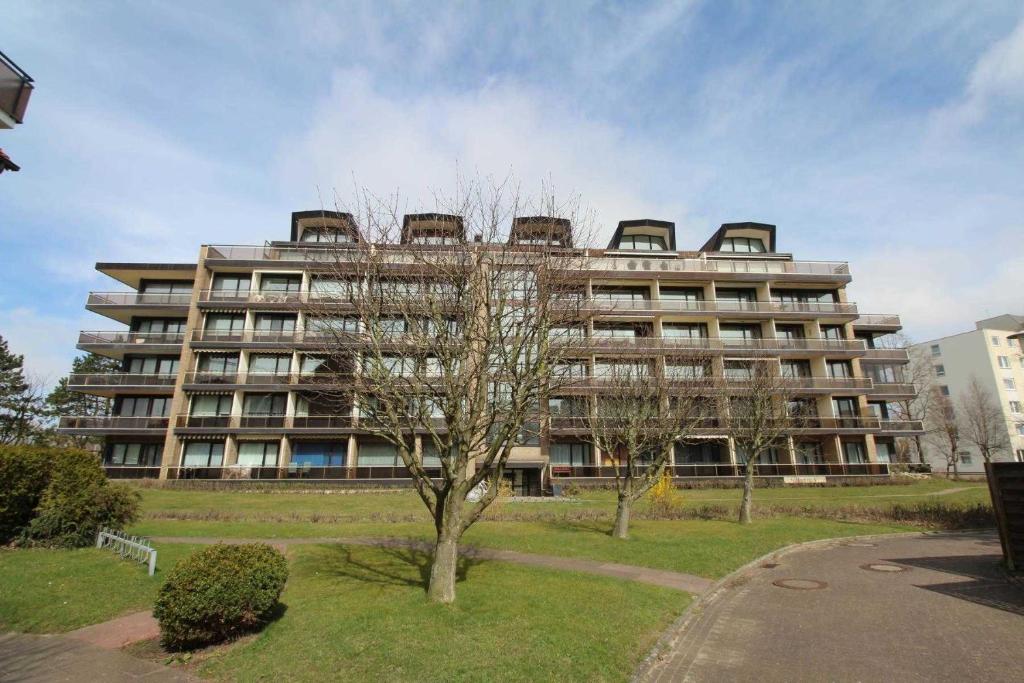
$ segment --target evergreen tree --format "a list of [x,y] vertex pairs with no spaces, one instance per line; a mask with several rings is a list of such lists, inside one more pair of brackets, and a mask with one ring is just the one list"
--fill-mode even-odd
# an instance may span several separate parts
[[[69,390],[69,376],[62,377],[55,387],[46,398],[46,414],[55,420],[62,416],[105,416],[111,413],[112,404],[111,399]],[[71,374],[115,372],[120,368],[117,360],[90,353],[73,359]],[[80,447],[85,447],[101,442],[96,437],[59,435],[51,434],[50,440],[59,444]]]
[[36,387],[25,377],[23,356],[11,352],[5,339],[0,335],[0,444],[13,444],[24,443],[34,438],[38,428],[37,420],[43,413],[43,405]]

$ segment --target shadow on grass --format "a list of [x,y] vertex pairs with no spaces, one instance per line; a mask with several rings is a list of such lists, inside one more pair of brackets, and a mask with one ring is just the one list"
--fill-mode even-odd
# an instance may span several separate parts
[[[360,546],[332,545],[328,546],[331,554],[330,563],[320,569],[321,573],[327,573],[333,576],[349,578],[365,583],[387,586],[419,586],[425,590],[429,582],[433,555],[427,543],[414,545],[374,546],[372,553]],[[460,555],[456,570],[456,581],[461,582],[466,579],[470,568],[485,561],[480,559]],[[374,560],[366,559],[371,554]],[[385,559],[378,562],[382,554]]]

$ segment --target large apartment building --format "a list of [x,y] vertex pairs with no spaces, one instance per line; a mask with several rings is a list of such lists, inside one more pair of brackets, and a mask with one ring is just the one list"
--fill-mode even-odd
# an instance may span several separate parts
[[[120,360],[120,372],[72,376],[71,389],[112,398],[112,416],[61,418],[61,429],[70,434],[102,436],[104,464],[112,477],[312,479],[376,482],[400,480],[409,476],[393,448],[362,430],[356,408],[332,415],[313,410],[307,395],[317,335],[301,304],[314,295],[325,248],[336,251],[361,239],[349,214],[309,210],[292,214],[290,239],[257,246],[201,246],[196,263],[98,263],[97,269],[128,287],[129,291],[90,293],[86,308],[122,326],[119,330],[81,332],[77,348]],[[514,220],[508,240],[514,248],[570,251],[581,264],[575,274],[597,313],[587,324],[581,373],[595,375],[627,349],[661,363],[672,349],[701,349],[712,357],[711,370],[725,386],[742,385],[756,363],[769,363],[811,409],[758,469],[763,476],[885,475],[895,453],[894,438],[922,433],[920,423],[897,420],[888,403],[915,395],[902,376],[908,353],[877,342],[900,328],[898,315],[862,315],[845,294],[851,276],[847,263],[800,261],[776,249],[776,226],[757,223],[723,224],[698,251],[679,250],[673,223],[657,220],[621,221],[606,249],[575,249],[554,231],[536,232],[538,217]],[[557,479],[613,477],[608,459],[578,436],[579,423],[558,419],[561,398],[548,396],[537,415],[540,435],[516,448],[508,466],[516,490],[536,493]],[[737,476],[738,455],[723,421],[711,420],[696,442],[677,446],[672,470],[677,477]],[[399,244],[388,247],[399,259],[404,250],[429,250],[439,242],[437,214],[406,216]]]
[[[1009,450],[995,456],[994,460],[1024,462],[1024,316],[1006,314],[975,322],[974,330],[923,342],[910,347],[916,357],[930,360],[932,367],[931,382],[940,395],[947,396],[956,405],[974,378],[996,400],[1002,409],[1010,444]],[[977,448],[962,438],[959,445],[959,471],[965,473],[984,473],[984,461]],[[935,471],[946,471],[947,459],[935,447],[924,443],[925,457]]]

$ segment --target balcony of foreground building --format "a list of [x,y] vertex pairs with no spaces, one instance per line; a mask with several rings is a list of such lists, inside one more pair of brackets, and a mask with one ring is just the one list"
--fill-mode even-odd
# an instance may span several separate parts
[[[819,463],[809,464],[763,463],[756,466],[756,475],[762,477],[803,476],[886,476],[890,474],[890,465],[886,463]],[[742,477],[744,474],[743,465],[724,463],[667,465],[666,470],[671,477],[682,478]],[[552,480],[581,478],[592,479],[614,479],[618,470],[623,473],[624,469],[610,466],[572,466],[552,464],[550,468]]]
[[[873,417],[848,417],[802,416],[788,419],[784,432],[793,435],[850,434],[877,433],[880,429],[880,419]],[[550,432],[559,435],[570,435],[588,431],[591,420],[584,417],[562,416],[553,416],[550,420]],[[731,425],[736,424],[740,420],[723,417],[709,417],[703,419],[694,429],[695,435],[728,437]]]
[[[198,415],[179,415],[174,418],[175,433],[181,435],[244,434],[282,434],[311,436],[354,433],[365,430],[368,423],[368,419],[346,415],[249,415],[212,416]],[[432,428],[443,432],[446,426],[443,418],[434,418]],[[409,433],[415,433],[426,430],[410,421]]]
[[568,300],[565,305],[579,307],[588,312],[609,315],[688,315],[705,316],[719,314],[736,314],[748,318],[802,319],[819,319],[838,322],[852,321],[858,317],[856,303],[821,303],[817,302],[795,303],[768,301],[732,301],[726,300],[710,301],[700,300],[696,301],[665,299],[639,299],[635,300],[589,299],[581,303]]
[[87,310],[127,324],[134,317],[183,317],[187,315],[192,295],[188,293],[105,292],[91,292],[88,297],[86,305]]
[[113,372],[109,373],[74,373],[69,376],[68,383],[68,390],[109,397],[119,394],[136,394],[140,393],[163,394],[172,395],[177,377],[177,374],[140,374]]
[[[183,480],[235,480],[240,481],[263,480],[347,480],[370,483],[376,481],[410,481],[411,477],[405,465],[395,466],[319,466],[297,463],[289,463],[278,466],[265,466],[261,467],[237,465],[230,465],[215,467],[191,467],[183,466],[167,468],[167,478]],[[424,468],[429,477],[438,478],[442,476],[441,469],[437,467]]]
[[95,353],[110,357],[121,358],[127,353],[138,352],[148,354],[173,354],[179,353],[186,334],[179,332],[149,333],[122,331],[80,331],[77,348],[86,352]]
[[861,314],[853,321],[854,331],[878,333],[893,333],[902,329],[901,321],[899,316],[895,314]]
[[121,435],[162,435],[167,429],[169,422],[169,418],[165,416],[62,416],[59,420],[58,427],[59,431],[66,434],[83,436],[102,435],[116,436]]
[[0,129],[8,129],[22,123],[33,89],[33,79],[7,56],[0,52]]
[[861,358],[863,362],[909,363],[909,355],[907,349],[895,349],[867,348]]
[[205,391],[216,390],[220,388],[277,391],[293,388],[306,389],[311,391],[322,390],[333,390],[352,387],[355,376],[351,373],[259,373],[229,372],[191,372],[185,374],[183,388],[187,391]]
[[880,419],[879,432],[881,435],[892,436],[914,436],[926,434],[921,420],[906,420]]
[[[874,382],[868,378],[794,377],[777,379],[780,388],[786,388],[797,394],[817,394],[858,395],[870,393]],[[741,395],[751,387],[753,380],[745,378],[724,378],[719,376],[705,380],[698,378],[678,378],[678,384],[680,388],[691,390],[695,381],[704,383],[701,389],[704,393],[715,393],[729,395]],[[603,389],[614,388],[616,380],[610,376],[595,375],[584,377],[568,378],[560,381],[558,388],[559,393],[572,393],[578,390],[592,390],[598,392]],[[669,384],[673,381],[670,377]]]
[[866,392],[867,397],[871,399],[892,401],[906,399],[914,399],[917,395],[917,391],[914,385],[909,383],[890,383],[874,381],[870,390]]

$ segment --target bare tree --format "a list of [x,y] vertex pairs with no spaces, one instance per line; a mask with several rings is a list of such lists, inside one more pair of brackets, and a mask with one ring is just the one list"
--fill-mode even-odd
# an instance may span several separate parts
[[[904,376],[906,381],[913,384],[918,392],[914,397],[895,400],[888,405],[895,410],[894,419],[905,421],[919,421],[927,423],[935,402],[935,372],[933,359],[921,349],[913,349],[913,341],[901,331],[894,334],[881,336],[876,342],[878,348],[895,350],[900,349],[907,349],[909,361],[904,368]],[[924,464],[925,458],[922,437],[919,433],[911,438],[914,450],[919,463]]]
[[431,600],[444,603],[454,602],[459,539],[495,498],[512,450],[537,429],[540,401],[559,381],[551,370],[572,349],[571,338],[558,340],[558,330],[584,324],[580,274],[583,252],[577,248],[589,218],[575,199],[561,204],[548,194],[535,201],[524,198],[510,182],[496,183],[477,180],[460,185],[454,196],[436,196],[437,213],[403,217],[397,197],[381,198],[361,190],[350,216],[353,244],[325,243],[305,314],[324,367],[351,374],[342,386],[318,388],[314,400],[343,414],[355,407],[359,429],[393,445],[435,523],[436,543],[427,592]]
[[612,536],[627,539],[632,507],[661,477],[672,458],[675,444],[690,441],[697,429],[706,424],[710,358],[697,350],[691,356],[669,360],[663,368],[660,362],[641,361],[614,363],[603,377],[595,378],[598,390],[591,395],[584,419],[585,432],[582,438],[604,453],[614,465],[617,496],[617,510]]
[[947,477],[952,470],[954,480],[959,478],[958,468],[960,457],[959,447],[961,439],[961,424],[952,400],[947,396],[936,393],[930,417],[927,439],[944,457],[947,465],[946,469]]
[[1009,451],[1011,447],[1007,422],[997,398],[983,386],[976,376],[972,375],[966,390],[958,399],[958,411],[961,417],[962,429],[962,438],[977,447],[983,458],[985,463],[990,463],[995,455]]
[[738,458],[743,458],[744,479],[743,494],[739,514],[739,522],[746,524],[752,522],[752,500],[756,467],[762,457],[772,449],[786,447],[788,440],[788,435],[795,423],[811,417],[813,404],[792,400],[794,393],[793,382],[781,376],[776,363],[761,361],[755,361],[750,364],[750,375],[739,384],[739,392],[727,386],[727,391],[736,394],[729,397],[728,431],[733,440]]

